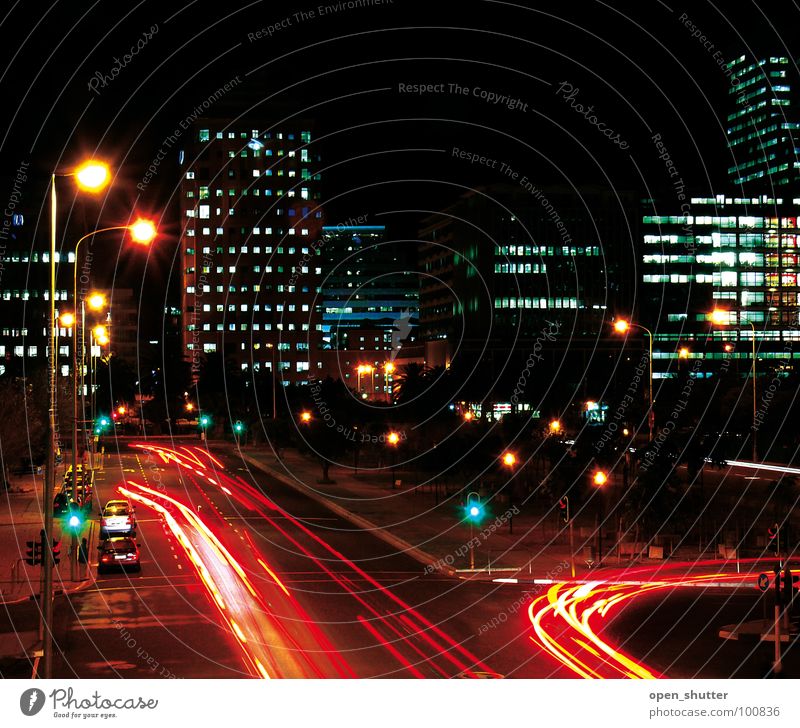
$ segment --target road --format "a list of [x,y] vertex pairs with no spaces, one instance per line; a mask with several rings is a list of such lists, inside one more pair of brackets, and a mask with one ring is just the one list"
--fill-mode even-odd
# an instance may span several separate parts
[[715,633],[723,623],[749,618],[753,595],[737,591],[720,601],[724,592],[673,583],[713,578],[717,568],[693,568],[679,576],[660,575],[656,583],[611,585],[602,571],[594,584],[504,584],[425,573],[422,565],[369,532],[359,530],[304,494],[260,471],[251,471],[229,453],[206,451],[195,441],[173,447],[154,441],[128,444],[107,458],[96,482],[96,503],[123,495],[135,502],[142,572],[97,574],[95,553],[90,578],[82,590],[56,598],[56,677],[266,678],[283,677],[567,677],[754,676],[763,670],[764,651],[721,644]]
[[560,665],[532,648],[524,627],[524,589],[424,574],[423,566],[368,532],[361,531],[283,483],[258,472],[249,473],[226,454],[157,447],[132,447],[106,458],[104,471],[97,477],[97,500],[103,502],[122,493],[136,502],[142,572],[99,575],[89,587],[57,602],[58,675],[80,677],[414,677],[493,676],[546,677],[566,673]]

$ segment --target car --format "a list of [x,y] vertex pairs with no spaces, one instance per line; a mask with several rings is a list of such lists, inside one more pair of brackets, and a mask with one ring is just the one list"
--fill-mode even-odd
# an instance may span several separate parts
[[110,534],[131,534],[135,532],[136,524],[134,510],[130,503],[126,500],[118,499],[108,501],[101,514],[100,526],[101,538]]
[[136,572],[141,571],[140,552],[138,545],[131,536],[108,538],[101,542],[99,548],[98,573],[104,573],[111,569],[118,568],[129,568]]
[[63,490],[56,494],[54,499],[53,510],[55,516],[66,515],[70,510],[70,501],[67,493]]

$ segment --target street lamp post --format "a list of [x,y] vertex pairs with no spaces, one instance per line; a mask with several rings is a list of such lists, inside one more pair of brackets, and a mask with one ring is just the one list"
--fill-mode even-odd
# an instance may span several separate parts
[[276,369],[276,346],[271,343],[267,343],[265,347],[271,349],[272,355],[272,364],[271,368],[272,384],[272,414],[273,424],[276,420],[277,416],[276,385],[277,372]]
[[649,354],[648,358],[649,370],[649,409],[648,414],[649,436],[649,440],[652,441],[654,436],[655,414],[654,410],[653,387],[653,335],[652,331],[643,325],[627,321],[622,319],[619,319],[613,323],[615,331],[619,333],[626,333],[632,326],[641,329],[647,334],[649,341]]
[[89,161],[69,173],[52,173],[50,181],[50,242],[49,259],[50,265],[48,325],[49,329],[49,400],[47,465],[42,504],[43,516],[44,545],[41,566],[43,573],[40,605],[42,644],[42,676],[47,679],[52,676],[53,570],[54,560],[52,551],[53,535],[53,502],[55,490],[55,451],[57,446],[56,405],[57,357],[56,283],[57,200],[56,176],[73,177],[80,189],[91,192],[99,192],[109,183],[109,167],[101,162]]
[[396,459],[396,449],[399,443],[400,438],[397,432],[392,431],[387,436],[387,442],[392,447],[391,464],[391,470],[392,490],[396,487],[395,475]]
[[[101,233],[124,230],[128,230],[133,241],[140,244],[147,245],[152,241],[156,234],[155,227],[152,222],[139,218],[131,225],[123,225],[111,226],[95,230],[83,236],[77,241],[74,251],[73,284],[73,299],[77,311],[78,291],[78,275],[80,246],[84,241]],[[77,452],[79,423],[78,392],[78,357],[77,346],[79,339],[81,343],[81,381],[83,377],[83,364],[84,360],[83,341],[85,326],[85,302],[81,299],[81,323],[80,336],[75,338],[73,345],[73,418],[72,441],[72,461],[73,483],[77,482]],[[105,301],[97,302],[101,308]]]
[[602,550],[603,546],[602,541],[602,532],[606,516],[605,501],[602,493],[603,487],[608,481],[608,476],[605,471],[599,469],[593,472],[592,481],[594,485],[601,490],[600,499],[600,517],[597,532],[597,548],[598,564],[602,563]]
[[[757,431],[758,427],[757,416],[757,405],[756,398],[757,394],[756,373],[756,359],[757,355],[756,346],[756,331],[753,322],[748,320],[747,322],[751,329],[752,333],[752,359],[751,368],[753,409],[752,430],[752,456],[754,464],[758,459],[757,452]],[[710,315],[711,322],[718,325],[724,325],[729,323],[729,312],[719,309],[714,309]]]
[[395,370],[395,365],[391,362],[387,362],[384,367],[384,372],[385,386],[387,397],[387,402],[392,403],[392,395],[390,383],[389,381],[391,377]]

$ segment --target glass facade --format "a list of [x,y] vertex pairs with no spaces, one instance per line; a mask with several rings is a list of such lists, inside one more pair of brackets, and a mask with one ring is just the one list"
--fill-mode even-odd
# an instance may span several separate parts
[[[692,199],[692,215],[643,215],[642,276],[642,315],[654,332],[654,363],[660,377],[675,375],[679,349],[687,346],[690,350],[689,358],[703,358],[709,362],[704,374],[711,374],[714,360],[727,357],[751,360],[754,336],[758,359],[783,358],[800,338],[800,287],[798,283],[798,257],[800,253],[800,199],[791,200],[763,198],[742,199],[721,197]],[[800,353],[790,353],[789,358],[796,358]],[[715,321],[709,315],[716,310]]]
[[757,60],[741,55],[727,65],[732,78],[730,93],[732,101],[732,112],[727,115],[727,133],[732,162],[728,169],[729,180],[735,185],[762,186],[766,188],[794,183],[800,179],[797,149],[797,136],[800,129],[800,102],[794,62],[786,56],[768,57]]

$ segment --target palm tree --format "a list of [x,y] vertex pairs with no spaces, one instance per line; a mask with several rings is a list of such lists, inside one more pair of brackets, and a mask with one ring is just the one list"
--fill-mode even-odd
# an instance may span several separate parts
[[393,393],[395,401],[402,404],[410,403],[419,397],[424,393],[427,386],[427,381],[428,370],[424,365],[412,362],[401,367],[399,373],[395,375],[393,385]]

